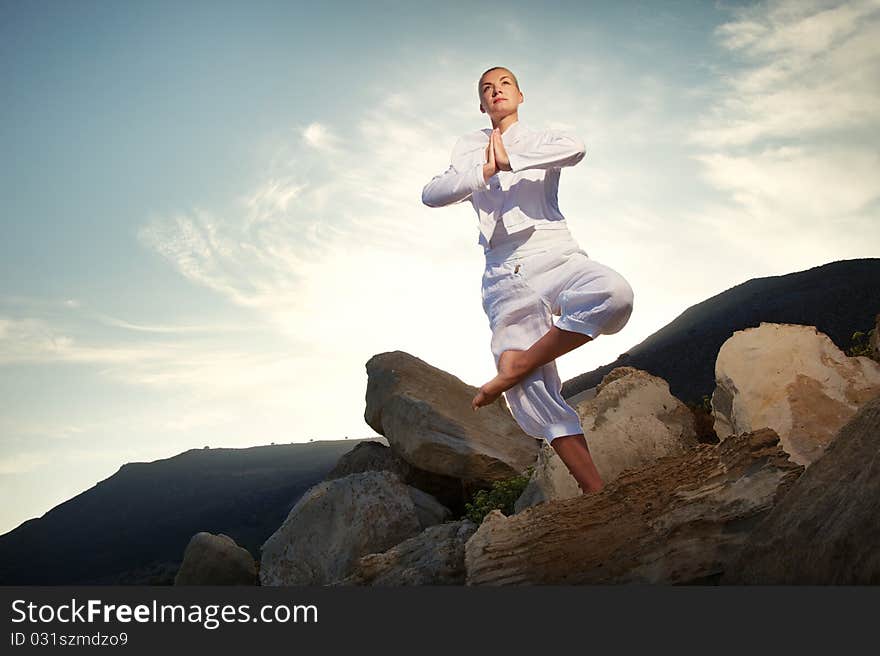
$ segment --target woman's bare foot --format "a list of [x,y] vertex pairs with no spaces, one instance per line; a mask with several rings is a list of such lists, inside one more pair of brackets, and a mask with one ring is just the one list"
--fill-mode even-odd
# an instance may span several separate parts
[[604,483],[594,487],[586,487],[579,483],[578,485],[582,496],[585,495],[595,494],[603,490],[605,486],[604,487]]
[[482,386],[472,401],[472,406],[474,411],[483,406],[493,403],[501,394],[521,381],[530,371],[527,366],[526,350],[505,350],[499,357],[497,376]]

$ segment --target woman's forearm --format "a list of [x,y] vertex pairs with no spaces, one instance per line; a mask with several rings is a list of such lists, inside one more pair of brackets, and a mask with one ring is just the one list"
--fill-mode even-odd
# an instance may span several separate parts
[[476,191],[489,188],[485,176],[485,164],[479,164],[459,173],[452,164],[443,174],[435,176],[422,190],[422,202],[429,207],[440,207],[460,202],[467,200]]
[[574,166],[585,157],[585,144],[578,137],[559,130],[545,130],[533,134],[519,142],[509,149],[507,153],[512,173],[529,169],[544,169]]

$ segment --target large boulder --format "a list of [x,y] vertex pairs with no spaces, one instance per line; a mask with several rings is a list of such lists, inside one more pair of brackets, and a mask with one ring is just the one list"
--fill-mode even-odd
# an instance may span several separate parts
[[664,457],[642,468],[627,470],[597,493],[540,504],[506,518],[498,509],[490,512],[464,548],[468,585],[637,583],[700,583],[722,575],[726,565],[739,551],[753,525],[767,513],[803,471],[803,466],[791,462],[771,428],[732,437],[716,445],[699,444],[682,455]]
[[215,535],[207,532],[199,532],[191,538],[185,550],[182,563],[174,579],[174,585],[257,585],[256,565],[254,559],[250,552],[240,546],[230,537],[224,534]]
[[305,585],[324,585],[348,576],[360,557],[370,553],[382,552],[433,525],[449,519],[449,512],[425,493],[404,484],[391,472],[367,471],[319,483],[308,490],[297,502],[282,525],[262,546],[260,574],[261,585],[274,586]]
[[716,387],[712,399],[716,433],[722,441],[728,435],[770,427],[779,434],[782,445],[795,462],[808,466],[819,457],[843,424],[848,421],[865,402],[880,393],[880,364],[867,357],[848,357],[825,335],[812,326],[761,322],[759,327],[736,331],[720,348],[715,365]]
[[880,443],[880,395],[864,405],[839,431],[820,458],[814,462],[766,517],[754,528],[736,560],[721,578],[720,584],[811,584],[880,585]]
[[365,420],[377,432],[386,437],[393,450],[409,463],[423,470],[483,484],[515,476],[535,462],[539,441],[522,431],[503,404],[503,395],[494,403],[473,412],[471,401],[478,391],[475,387],[464,384],[460,379],[404,352],[394,351],[373,356],[366,364],[368,379]]
[[[580,418],[591,456],[603,480],[607,484],[625,470],[649,464],[664,456],[681,455],[698,445],[693,414],[688,407],[671,394],[667,382],[642,370],[629,367],[618,367],[607,374],[592,393],[574,406]],[[571,498],[582,494],[578,484],[554,449],[545,442],[528,485],[516,504],[516,511],[547,500]]]
[[417,535],[402,542],[383,553],[369,554],[360,558],[352,574],[333,585],[407,586],[412,585],[463,585],[465,581],[464,554],[465,544],[477,528],[476,524],[468,519],[462,519],[429,527]]

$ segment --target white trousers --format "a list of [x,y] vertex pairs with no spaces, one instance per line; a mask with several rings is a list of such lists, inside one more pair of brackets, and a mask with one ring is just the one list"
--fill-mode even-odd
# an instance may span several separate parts
[[[491,349],[497,366],[501,354],[508,349],[527,350],[554,325],[561,329],[585,334],[594,339],[601,334],[612,334],[621,330],[629,320],[633,306],[633,290],[623,276],[609,267],[589,258],[567,231],[548,231],[538,239],[530,239],[514,250],[497,248],[486,252],[486,266],[482,280],[482,302],[491,330]],[[514,418],[526,434],[551,441],[556,437],[583,433],[577,412],[561,396],[562,383],[554,360],[532,371],[519,383],[503,393]]]

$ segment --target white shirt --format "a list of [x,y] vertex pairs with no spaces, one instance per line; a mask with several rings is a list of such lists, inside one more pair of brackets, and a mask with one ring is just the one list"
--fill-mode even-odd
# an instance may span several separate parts
[[[496,263],[513,260],[559,249],[568,248],[580,249],[580,246],[568,229],[528,229],[509,234],[504,230],[503,220],[496,223],[495,230],[489,244],[484,245],[484,253],[487,263]],[[565,220],[549,223],[554,228],[567,228]]]
[[443,173],[432,178],[422,191],[422,202],[431,207],[440,207],[470,200],[477,214],[480,231],[478,243],[488,248],[497,221],[502,221],[507,233],[514,233],[532,227],[536,229],[568,228],[557,203],[557,192],[561,168],[575,165],[585,157],[585,145],[578,137],[560,130],[552,129],[533,131],[517,120],[500,135],[509,158],[511,171],[499,171],[485,183],[483,176],[483,165],[487,161],[485,152],[492,130],[488,128],[472,131],[459,138],[453,149],[449,168]]

